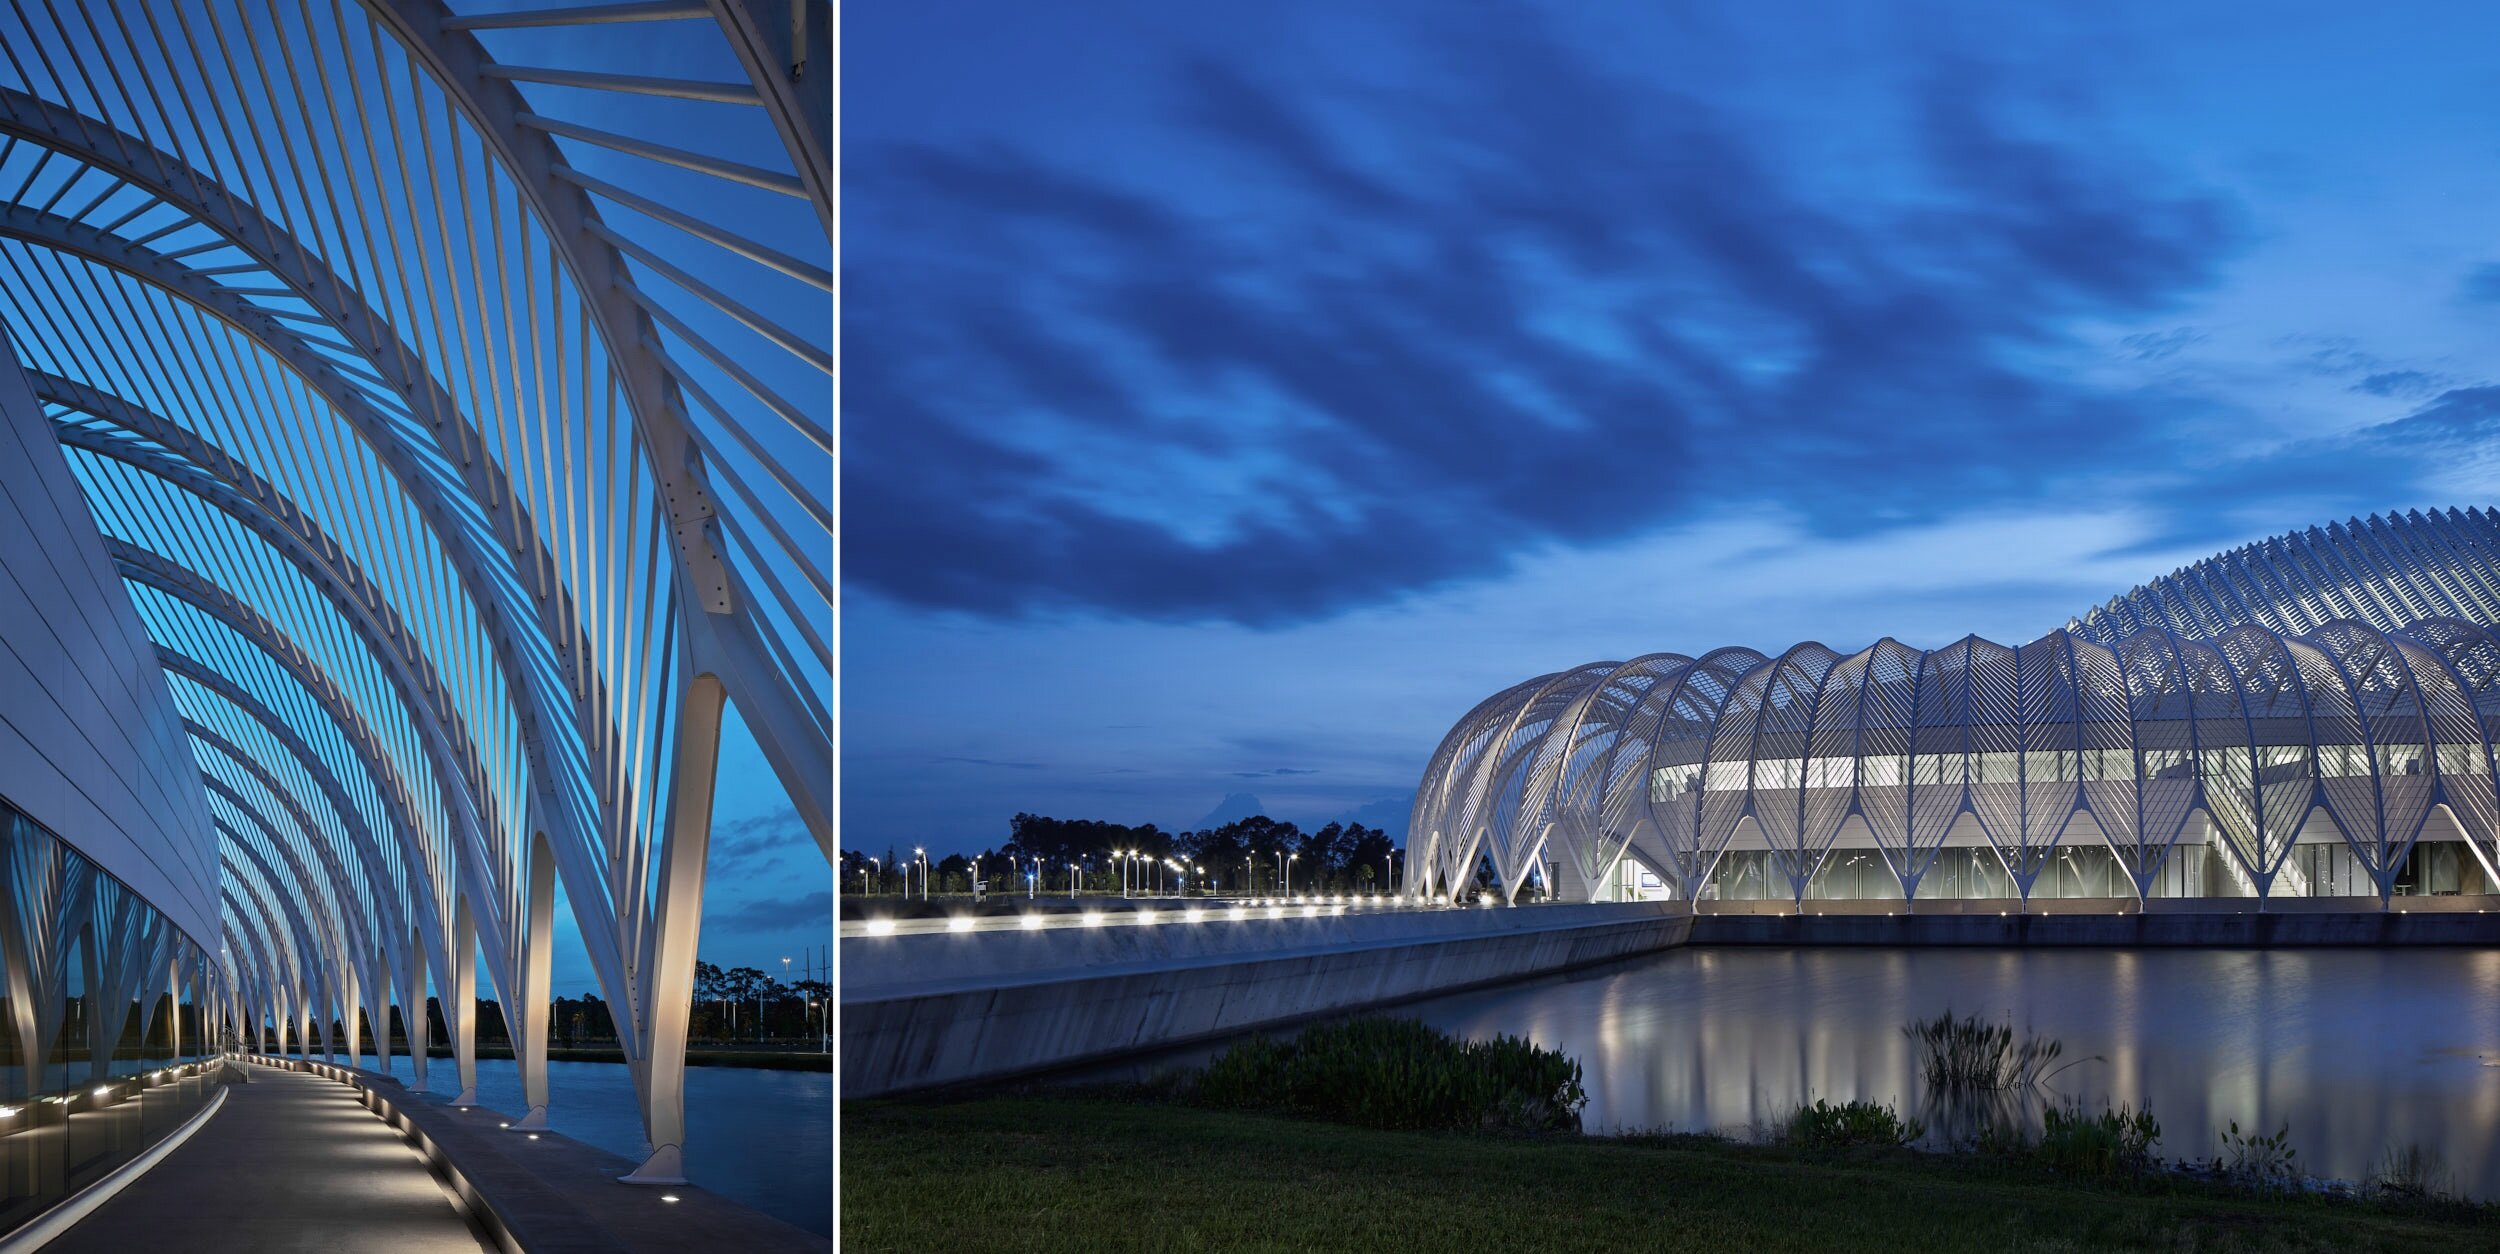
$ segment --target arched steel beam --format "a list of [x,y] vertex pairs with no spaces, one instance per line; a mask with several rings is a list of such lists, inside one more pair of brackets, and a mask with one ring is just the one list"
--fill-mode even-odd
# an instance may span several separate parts
[[[368,348],[365,355],[416,415],[434,415],[435,448],[413,446],[400,423],[379,411],[302,334],[200,273],[128,241],[59,216],[0,205],[0,234],[89,260],[163,290],[234,328],[293,371],[356,431],[409,497],[488,625],[487,636],[530,743],[546,742],[539,718],[559,718],[573,728],[594,778],[604,767],[607,695],[597,670],[579,665],[592,651],[570,596],[544,549],[540,530],[493,457],[478,455],[485,442],[438,382],[400,367],[412,353],[368,306],[322,295],[347,291],[343,284],[308,280],[295,286],[354,343],[359,327],[367,334],[388,334],[395,354]],[[460,473],[465,502],[485,517],[494,543],[483,545],[430,467],[447,463]],[[555,701],[515,649],[522,638],[540,640],[566,694]],[[152,189],[251,251],[231,228],[204,218],[208,205],[174,202],[175,187],[169,182]],[[490,571],[499,568],[526,593],[527,611],[515,611]],[[299,245],[270,253],[301,257],[301,264],[326,275]],[[60,143],[61,135],[32,135],[38,143]],[[528,698],[547,703],[542,716]],[[534,634],[516,618],[535,620]],[[544,761],[533,768],[553,778]],[[93,154],[70,150],[82,162]],[[256,255],[274,268],[276,257]]]
[[[225,837],[225,845],[250,862],[268,884],[278,889],[278,903],[293,929],[297,946],[310,946],[310,953],[342,971],[354,952],[342,918],[324,909],[322,903],[305,892],[300,899],[283,891],[291,880],[277,871],[244,834],[217,818],[211,821]],[[203,782],[210,792],[225,798],[262,829],[270,845],[287,859],[291,875],[299,879],[309,875],[298,854],[278,837],[271,819],[230,786],[203,772]]]
[[[327,886],[327,897],[314,897],[310,904],[320,915],[328,934],[356,953],[370,947],[373,936],[363,912],[367,899],[356,890],[315,819],[291,790],[242,748],[211,729],[186,718],[185,728],[193,737],[236,764],[278,802],[321,864],[319,874],[303,863],[301,854],[279,838],[277,826],[258,806],[221,779],[202,771],[205,790],[228,800],[259,825],[285,859],[292,879],[312,888]],[[271,873],[272,885],[291,882]]]
[[[222,737],[216,730],[186,718],[183,723],[192,736],[232,758],[286,805],[297,822],[305,826],[307,839],[328,872],[344,911],[350,902],[377,913],[384,936],[406,935],[409,926],[399,898],[402,887],[393,880],[362,812],[354,808],[337,777],[293,727],[251,693],[187,655],[159,645],[158,656],[168,673],[182,675],[229,701],[265,727],[291,755],[295,756],[340,818],[363,873],[366,892],[359,895],[328,840],[318,838],[319,830],[294,796],[243,749]],[[386,958],[399,953],[395,946],[380,943],[360,916],[354,920],[361,950],[380,950]]]
[[709,0],[711,11],[738,56],[792,158],[803,188],[829,233],[832,226],[832,101],[831,6],[821,0]]
[[[329,676],[299,645],[250,606],[194,572],[152,552],[116,539],[107,539],[107,549],[122,577],[154,587],[190,605],[249,640],[309,693],[347,739],[361,763],[381,788],[401,830],[400,849],[412,878],[422,877],[422,891],[414,891],[417,929],[437,942],[431,955],[440,960],[447,952],[433,862],[415,823],[416,806],[398,766],[360,712]],[[460,782],[438,774],[437,786],[444,791],[446,805],[456,804],[449,794]]]
[[472,124],[529,203],[581,293],[620,380],[670,517],[674,554],[686,597],[716,614],[734,610],[715,524],[716,506],[696,448],[686,429],[682,398],[657,349],[654,322],[635,297],[639,290],[619,250],[602,236],[600,217],[588,192],[556,175],[568,166],[552,136],[521,124],[521,115],[531,112],[513,83],[485,73],[492,61],[473,34],[446,26],[453,13],[439,0],[363,0],[365,8],[419,61]]
[[[718,673],[796,810],[829,860],[831,856],[831,738],[812,724],[790,678],[773,665],[751,605],[721,553],[715,500],[688,425],[683,398],[657,344],[657,330],[620,252],[610,241],[589,192],[557,173],[570,169],[550,133],[521,124],[529,108],[512,82],[485,73],[492,61],[472,34],[446,25],[451,12],[438,0],[364,0],[365,4],[425,66],[501,160],[575,280],[614,364],[670,517],[686,646],[696,654],[695,670]],[[829,20],[806,39],[824,38],[826,54],[807,54],[818,65],[831,65]],[[758,55],[735,25],[723,25],[743,59]],[[776,124],[793,115],[775,111]]]
[[[270,990],[270,1012],[279,1019],[282,1033],[292,1002],[309,1000],[304,966],[294,951],[299,941],[279,932],[275,917],[262,895],[227,862],[227,873],[242,896],[231,890],[223,895],[235,920],[246,925],[241,931],[247,948],[257,948]],[[229,831],[227,841],[235,839]]]
[[[207,727],[186,719],[186,730],[243,768],[286,809],[320,863],[331,891],[326,913],[340,989],[386,992],[392,981],[406,988],[406,968],[394,959],[404,957],[377,937],[367,911],[383,915],[385,930],[390,916],[381,899],[387,895],[387,885],[359,893],[330,846],[298,798],[248,754]],[[228,800],[263,830],[286,863],[293,879],[283,881],[254,853],[254,860],[273,885],[291,883],[307,886],[322,882],[304,862],[302,853],[278,837],[276,826],[257,806],[224,782],[203,770],[202,781],[207,790]],[[254,851],[228,828],[228,837],[247,853]],[[374,963],[378,955],[383,964],[377,979]]]
[[[591,651],[567,592],[541,551],[539,533],[491,458],[467,455],[483,442],[439,384],[406,366],[418,359],[389,324],[308,250],[256,212],[200,190],[197,173],[138,139],[40,99],[0,89],[0,133],[18,133],[131,181],[219,232],[282,278],[362,352],[415,414],[431,417],[443,459],[458,467],[500,544],[513,548],[511,573],[535,598],[542,638],[563,678],[591,778],[607,778],[606,743],[608,701],[598,672],[575,665]],[[89,258],[178,295],[235,327],[295,369],[362,433],[411,493],[483,611],[498,609],[493,586],[462,561],[448,529],[457,526],[418,484],[433,485],[418,459],[392,458],[400,431],[386,422],[377,427],[360,396],[296,331],[198,273],[124,240],[70,220],[13,206],[0,208],[0,232]],[[803,693],[779,669],[751,611],[740,581],[715,555],[694,579],[717,590],[710,614],[684,614],[687,647],[699,654],[697,668],[718,673],[821,852],[831,859],[830,737]],[[645,429],[645,443],[673,512],[683,492],[669,489],[668,465]],[[518,681],[507,640],[493,636],[510,691],[536,692]],[[111,142],[90,147],[67,147],[71,130],[98,132]],[[697,456],[679,420],[675,438],[689,460]],[[588,204],[585,194],[567,184],[560,192]],[[701,508],[707,535],[712,511]]]
[[[121,239],[55,217],[7,224],[24,238],[77,253],[164,287],[250,335],[312,387],[358,432],[406,492],[470,592],[521,723],[535,800],[563,839],[554,842],[576,912],[606,910],[603,927],[583,927],[586,952],[611,997],[638,1024],[648,996],[629,973],[613,890],[590,858],[607,836],[606,816],[581,812],[582,798],[550,764],[549,751],[568,742],[549,737],[546,722],[570,726],[582,776],[594,780],[613,777],[605,688],[595,670],[580,666],[590,647],[552,563],[541,559],[539,533],[493,457],[476,455],[486,444],[432,379],[398,385],[413,412],[434,422],[435,449],[412,446],[402,425],[376,410],[321,354],[232,293]],[[254,256],[355,342],[361,333],[400,351],[364,350],[368,361],[387,376],[412,357],[378,314],[349,300],[334,274],[326,287],[313,276],[329,274],[312,252],[234,198],[204,195],[197,174],[134,137],[41,99],[0,89],[0,130],[57,149],[153,192]],[[447,464],[461,476],[467,505],[487,515],[495,536],[492,548],[467,524],[430,468]],[[494,570],[536,594],[513,606]],[[551,692],[534,660],[554,668],[562,692]],[[541,646],[516,657],[525,640]]]
[[[180,457],[74,426],[59,428],[63,443],[120,460],[157,476],[227,514],[270,545],[321,591],[376,656],[404,696],[422,695],[427,716],[419,719],[430,749],[449,756],[455,752],[477,772],[478,790],[458,789],[449,798],[464,807],[492,803],[481,765],[436,670],[377,586],[311,518],[241,462],[176,425],[119,398],[59,377],[29,372],[39,397],[90,413],[178,453]],[[502,903],[502,888],[485,879],[490,863],[482,815],[472,808],[454,816],[455,836],[464,843],[458,869],[473,901]],[[515,970],[506,929],[499,926],[486,933],[487,959],[499,990],[506,990]],[[438,772],[453,773],[453,765],[441,763]]]
[[[265,940],[276,954],[285,959],[285,979],[295,992],[298,1007],[308,1007],[313,999],[326,998],[332,989],[332,971],[325,966],[317,935],[308,930],[300,934],[281,927],[281,921],[294,921],[271,904],[254,883],[236,870],[232,876],[259,917],[265,933]],[[239,850],[244,846],[243,838],[220,819],[211,819],[226,843]]]

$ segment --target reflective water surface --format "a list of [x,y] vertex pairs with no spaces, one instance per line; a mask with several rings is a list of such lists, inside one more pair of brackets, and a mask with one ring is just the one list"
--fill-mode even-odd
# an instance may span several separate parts
[[[792,1072],[706,1066],[686,1069],[687,1174],[695,1184],[814,1233],[831,1234],[833,1079],[827,1072]],[[550,1123],[556,1131],[638,1161],[648,1153],[630,1075],[621,1063],[549,1061]],[[517,1066],[509,1060],[478,1060],[479,1102],[488,1108],[515,1115],[525,1110]],[[457,1088],[452,1060],[434,1057],[429,1064],[429,1088],[446,1096]],[[412,1079],[409,1057],[394,1054],[390,1071],[404,1082]]]
[[1910,1113],[1929,1105],[1903,1024],[1913,1018],[1972,1013],[2063,1042],[2062,1062],[2095,1056],[2056,1075],[2052,1098],[2149,1107],[2161,1124],[2163,1157],[2211,1158],[2226,1122],[2272,1131],[2286,1123],[2305,1172],[2358,1180],[2384,1148],[2416,1144],[2437,1154],[2458,1190],[2487,1199],[2500,1193],[2500,952],[2465,950],[1954,950],[1688,948],[1605,968],[1423,1002],[1400,1009],[1466,1037],[1519,1034],[1574,1056],[1584,1064],[1589,1132],[1660,1128],[1736,1131],[1774,1123],[1811,1098],[1882,1100]]

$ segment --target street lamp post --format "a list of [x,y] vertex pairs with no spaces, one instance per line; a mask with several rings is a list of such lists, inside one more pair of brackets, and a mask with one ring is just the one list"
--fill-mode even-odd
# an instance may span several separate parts
[[1079,881],[1078,877],[1079,869],[1079,864],[1073,861],[1069,863],[1070,869],[1070,897],[1073,902],[1077,895]]
[[[869,866],[875,870],[877,874],[878,883],[881,885],[882,877],[882,865],[879,859],[872,858],[868,860]],[[870,895],[874,895],[873,888]]]
[[1285,895],[1288,900],[1292,899],[1290,878],[1293,862],[1298,861],[1298,853],[1289,856],[1285,861],[1284,870],[1284,885]]
[[928,900],[930,887],[929,878],[929,867],[925,854],[925,848],[915,847],[914,856],[920,867],[924,902]]

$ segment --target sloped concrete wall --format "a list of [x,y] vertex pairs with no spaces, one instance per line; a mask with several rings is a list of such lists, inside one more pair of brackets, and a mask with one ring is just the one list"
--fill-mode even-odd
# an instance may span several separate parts
[[[847,939],[843,941],[842,1094],[854,1098],[1020,1074],[1651,952],[1683,943],[1693,919],[1665,903],[1432,912],[1325,919],[1250,920],[1240,923]],[[868,979],[874,970],[912,974]]]

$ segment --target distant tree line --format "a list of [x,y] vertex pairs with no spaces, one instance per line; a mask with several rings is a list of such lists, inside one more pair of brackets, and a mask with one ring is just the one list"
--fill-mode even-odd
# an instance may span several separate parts
[[[1083,892],[1118,891],[1121,874],[1120,850],[1133,851],[1145,858],[1144,878],[1132,863],[1131,880],[1173,889],[1184,874],[1192,892],[1265,893],[1279,891],[1289,868],[1294,892],[1370,892],[1387,890],[1398,846],[1383,829],[1334,821],[1307,833],[1293,823],[1258,815],[1198,831],[1167,832],[1152,824],[1131,825],[1019,813],[1010,820],[1008,840],[972,859],[955,853],[927,863],[928,888],[933,893],[969,893],[975,869],[993,892],[1021,889],[1025,874],[1038,872],[1040,890],[1067,893],[1073,876]],[[902,893],[908,875],[911,893],[920,892],[922,868],[909,852],[889,849],[882,858],[856,849],[840,854],[843,893]]]
[[[828,1021],[831,988],[827,981],[814,978],[785,979],[751,967],[724,968],[698,960],[687,1040],[702,1044],[763,1043],[812,1046],[821,1040]],[[557,996],[550,1002],[549,1035],[553,1047],[614,1046],[619,1038],[610,1006],[593,992],[577,998]],[[481,998],[476,1002],[475,1031],[479,1043],[509,1048],[514,1037],[498,1000]],[[426,999],[430,1043],[440,1048],[451,1041],[438,998]],[[388,1031],[399,1052],[407,1052],[407,1029],[396,1004],[387,1010]],[[373,1040],[370,1016],[359,1015],[368,1041]],[[333,1030],[342,1040],[346,1025],[333,1019]]]

